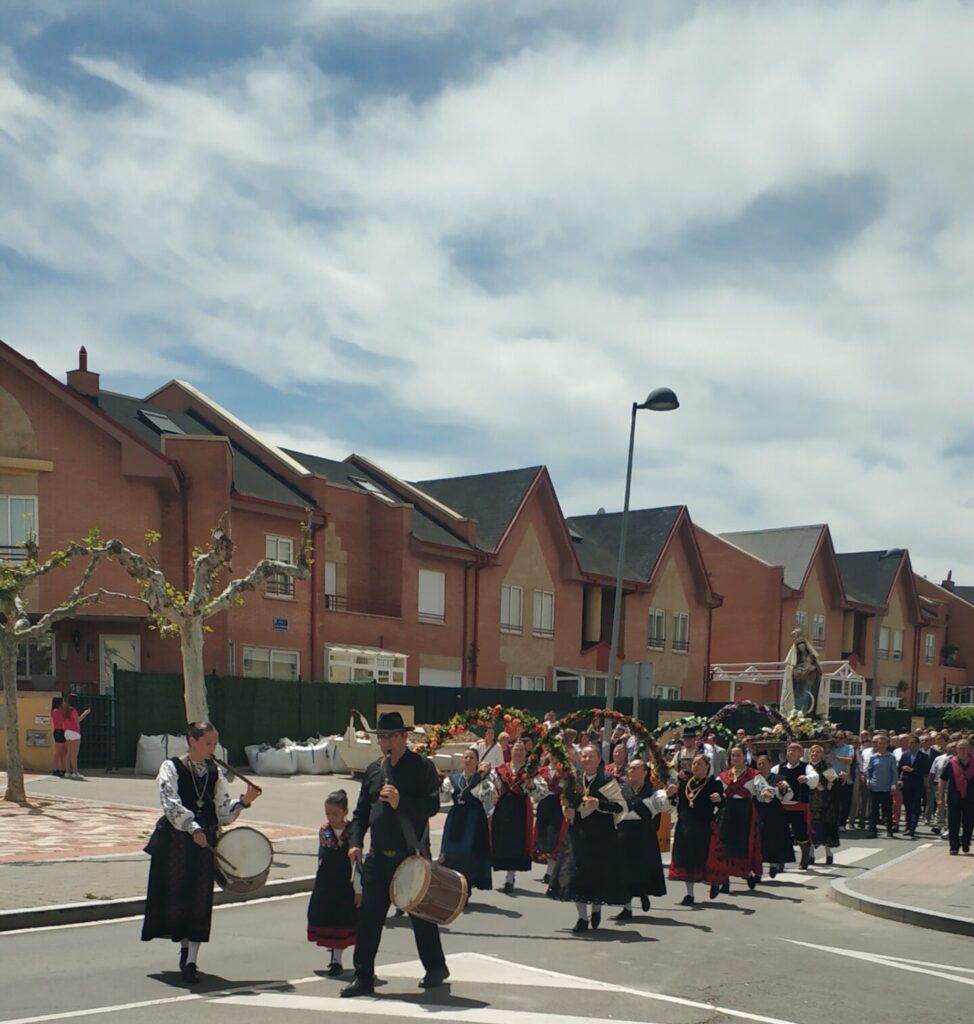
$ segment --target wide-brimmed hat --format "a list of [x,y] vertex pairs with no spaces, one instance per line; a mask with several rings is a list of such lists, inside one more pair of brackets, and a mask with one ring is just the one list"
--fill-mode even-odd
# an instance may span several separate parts
[[374,732],[377,735],[386,735],[409,731],[409,727],[405,723],[400,712],[385,712],[379,715]]

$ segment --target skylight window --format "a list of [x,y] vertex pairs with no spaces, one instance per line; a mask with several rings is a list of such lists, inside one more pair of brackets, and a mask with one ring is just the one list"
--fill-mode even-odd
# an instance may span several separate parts
[[362,477],[349,477],[349,480],[363,490],[374,495],[387,503],[394,504],[394,499],[384,492],[372,481]]
[[165,433],[178,434],[186,433],[170,419],[166,414],[146,409],[141,409],[138,414],[145,422],[161,434]]

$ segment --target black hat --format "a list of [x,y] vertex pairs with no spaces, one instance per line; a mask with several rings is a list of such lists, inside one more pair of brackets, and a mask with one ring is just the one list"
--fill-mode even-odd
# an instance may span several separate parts
[[409,731],[409,727],[404,722],[400,712],[385,712],[380,714],[374,731],[377,735],[392,734]]

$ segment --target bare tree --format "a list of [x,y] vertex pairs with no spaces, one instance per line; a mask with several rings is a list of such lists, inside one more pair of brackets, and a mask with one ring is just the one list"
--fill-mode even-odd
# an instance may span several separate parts
[[[21,644],[47,635],[55,623],[73,616],[82,607],[98,600],[102,592],[84,593],[103,551],[96,546],[97,535],[92,533],[87,543],[72,543],[63,551],[56,551],[43,563],[39,561],[37,542],[32,539],[24,543],[25,558],[22,562],[7,560],[0,563],[0,674],[2,674],[6,713],[7,784],[4,800],[21,804],[27,804],[17,708],[16,668],[18,648]],[[85,557],[89,560],[78,584],[63,603],[31,622],[25,593],[30,586],[48,573],[63,567],[77,557]]]
[[[203,656],[206,621],[218,613],[242,604],[244,595],[272,577],[304,579],[309,575],[312,561],[312,526],[308,509],[308,522],[303,524],[298,556],[294,564],[263,558],[244,576],[221,584],[224,574],[232,572],[231,562],[234,546],[227,527],[228,513],[224,514],[212,532],[210,547],[206,550],[194,550],[191,562],[191,585],[187,592],[180,591],[168,581],[157,560],[138,554],[117,540],[109,540],[104,545],[105,550],[126,569],[139,586],[139,596],[132,598],[146,605],[162,635],[179,636],[183,664],[185,709],[188,721],[204,720],[209,718]],[[158,540],[159,534],[151,532],[146,536],[150,547]]]

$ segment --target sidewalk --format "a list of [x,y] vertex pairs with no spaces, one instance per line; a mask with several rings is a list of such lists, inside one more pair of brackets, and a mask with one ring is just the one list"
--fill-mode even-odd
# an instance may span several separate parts
[[[155,779],[122,774],[91,773],[85,783],[38,774],[27,774],[28,808],[0,801],[0,931],[137,915],[142,914],[149,859],[142,850],[160,814]],[[260,777],[263,794],[252,809],[242,814],[236,824],[258,828],[275,846],[269,882],[250,898],[216,891],[217,904],[311,890],[317,865],[318,830],[324,816],[323,799],[336,789],[345,789],[351,809],[357,800],[361,783],[347,775]],[[430,823],[434,834],[442,828],[443,814]],[[231,782],[231,792],[243,792],[243,784]],[[0,771],[0,793],[5,788],[6,776]]]
[[974,936],[974,855],[949,856],[946,841],[935,841],[920,846],[855,878],[835,880],[832,884],[832,895],[839,903],[870,914],[922,927],[964,935]]

